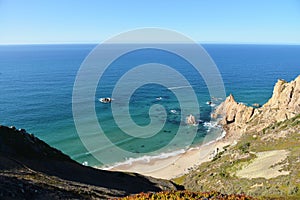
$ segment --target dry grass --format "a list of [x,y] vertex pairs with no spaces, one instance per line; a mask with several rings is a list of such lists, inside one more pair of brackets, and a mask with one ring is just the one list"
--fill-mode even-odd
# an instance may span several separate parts
[[279,163],[286,159],[289,153],[289,151],[283,150],[272,150],[274,151],[270,151],[260,152],[256,153],[256,157],[251,163],[244,167],[240,170],[237,171],[235,175],[242,178],[247,178],[249,179],[262,177],[267,179],[274,178],[281,175],[287,175],[291,172],[282,170],[284,163]]

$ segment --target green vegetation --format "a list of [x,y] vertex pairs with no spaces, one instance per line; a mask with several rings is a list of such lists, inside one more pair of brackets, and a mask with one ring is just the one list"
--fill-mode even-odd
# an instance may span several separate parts
[[[261,199],[300,199],[300,119],[300,115],[285,121],[273,124],[261,131],[257,132],[249,132],[243,135],[237,144],[230,147],[226,147],[227,150],[215,156],[215,158],[208,162],[202,164],[195,170],[188,174],[173,180],[176,183],[184,185],[186,189],[193,191],[218,191],[222,193],[232,194],[233,193],[238,194],[243,193]],[[287,150],[289,153],[287,158],[270,167],[281,166],[280,170],[289,171],[289,175],[280,175],[276,177],[268,179],[262,177],[249,179],[237,177],[236,172],[249,165],[256,157],[255,152],[271,151],[272,150]]]
[[249,200],[254,199],[254,198],[247,196],[243,194],[229,194],[231,195],[224,194],[220,194],[222,193],[211,191],[213,192],[200,192],[180,191],[168,191],[168,192],[148,193],[142,193],[135,195],[130,196],[123,198],[120,199],[123,200],[138,200],[136,199],[143,200],[153,199],[170,200],[193,200],[206,199],[227,200]]
[[238,149],[239,147],[239,151],[240,150],[244,153],[249,153],[250,142],[246,142],[246,143],[239,145]]

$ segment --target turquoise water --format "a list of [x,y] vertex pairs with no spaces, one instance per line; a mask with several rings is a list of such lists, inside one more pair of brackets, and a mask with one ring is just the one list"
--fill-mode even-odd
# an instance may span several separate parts
[[[0,124],[23,128],[44,140],[51,145],[56,147],[79,162],[87,161],[91,166],[100,164],[85,148],[78,137],[72,114],[72,91],[77,72],[82,62],[96,45],[15,45],[13,46],[0,46]],[[148,111],[153,104],[162,104],[167,114],[167,120],[160,133],[149,139],[130,138],[120,130],[113,120],[109,104],[101,104],[97,99],[101,97],[110,96],[114,83],[121,75],[132,67],[146,61],[157,62],[172,66],[185,76],[197,94],[201,112],[196,114],[202,121],[197,128],[194,144],[199,144],[208,133],[213,138],[219,134],[220,130],[212,127],[208,124],[212,107],[206,104],[210,97],[204,82],[182,59],[168,53],[154,50],[148,50],[130,54],[116,62],[106,71],[107,75],[100,80],[95,98],[95,109],[99,123],[109,138],[121,148],[129,151],[144,154],[156,150],[166,146],[175,135],[180,124],[184,122],[180,114],[181,109],[174,92],[184,92],[184,87],[171,90],[156,84],[148,84],[138,89],[132,96],[130,102],[130,113],[133,121],[139,125],[144,126],[150,123]],[[263,104],[271,97],[273,86],[279,77],[289,81],[295,78],[300,72],[300,46],[292,45],[227,45],[207,44],[203,46],[213,59],[221,72],[227,94],[233,93],[238,101],[251,105],[255,103]],[[168,148],[170,152],[181,149],[186,146],[184,138]],[[99,146],[95,148],[95,152],[109,151],[110,147]],[[188,126],[184,126],[187,134],[193,130]],[[98,133],[88,133],[91,138]],[[90,126],[88,118],[86,126]],[[101,88],[101,84],[106,86]],[[170,111],[175,109],[175,113]]]

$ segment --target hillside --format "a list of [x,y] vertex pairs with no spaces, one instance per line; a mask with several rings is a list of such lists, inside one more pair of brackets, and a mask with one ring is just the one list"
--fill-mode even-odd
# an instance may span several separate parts
[[263,198],[267,198],[300,199],[300,92],[300,75],[294,81],[288,82],[280,80],[275,85],[272,97],[266,104],[258,108],[250,107],[235,101],[234,97],[231,94],[216,110],[212,117],[222,117],[221,123],[227,132],[226,137],[232,137],[236,139],[236,143],[223,147],[215,157],[211,160],[202,164],[188,174],[175,179],[175,182],[185,185],[185,188],[194,191],[219,191],[223,193],[244,193],[248,195]]
[[[280,80],[275,85],[272,97],[265,105],[255,108],[238,103],[231,94],[215,111],[212,116],[216,118],[222,117],[221,123],[227,132],[225,140],[236,141],[218,150],[217,154],[210,160],[194,168],[187,174],[173,180],[177,185],[170,181],[139,175],[141,174],[107,171],[99,170],[79,164],[58,150],[51,147],[31,134],[27,133],[24,129],[18,130],[14,127],[0,126],[0,199],[105,199],[122,197],[133,194],[142,193],[135,196],[126,197],[125,199],[154,198],[176,198],[183,199],[191,197],[198,198],[207,198],[207,196],[218,199],[252,199],[250,196],[266,199],[270,198],[283,199],[300,199],[300,75],[294,81],[288,82]],[[188,191],[175,191],[184,188]],[[204,191],[218,191],[216,192],[202,192]],[[226,195],[228,194],[242,194],[240,195]]]
[[13,127],[0,126],[0,199],[105,199],[115,197],[120,197],[136,193],[153,191],[152,192],[167,190],[175,190],[179,188],[170,181],[152,178],[133,173],[112,172],[100,170],[78,164],[66,155],[30,134],[26,133],[25,129],[17,130]]

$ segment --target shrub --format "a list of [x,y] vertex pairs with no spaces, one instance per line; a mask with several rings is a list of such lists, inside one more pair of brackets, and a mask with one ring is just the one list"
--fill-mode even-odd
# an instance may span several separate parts
[[250,142],[247,142],[243,144],[238,147],[239,149],[240,150],[244,153],[249,153]]
[[121,200],[125,200],[150,199],[160,199],[165,200],[169,199],[178,200],[190,200],[206,199],[227,200],[248,200],[255,199],[244,194],[222,194],[218,192],[213,191],[207,192],[193,192],[185,190],[183,191],[166,191],[155,193],[142,193],[121,198]]

